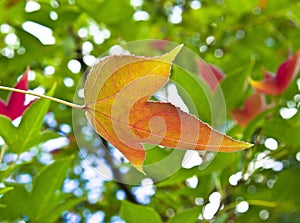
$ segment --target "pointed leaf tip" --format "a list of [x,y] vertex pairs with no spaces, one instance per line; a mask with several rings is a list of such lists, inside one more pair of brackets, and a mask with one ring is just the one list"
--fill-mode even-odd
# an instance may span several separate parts
[[229,136],[224,135],[224,139],[225,139],[224,145],[220,145],[222,146],[218,149],[220,150],[210,149],[206,149],[212,151],[228,153],[229,152],[235,152],[247,149],[253,146],[253,144],[244,141],[236,140],[234,139]]
[[143,166],[141,165],[133,165],[139,172],[146,176],[146,174],[143,169]]
[[[29,105],[25,106],[25,94],[17,92],[12,92],[8,98],[7,104],[6,104],[2,101],[0,101],[0,114],[1,114],[8,117],[12,120],[13,120],[21,116]],[[28,90],[28,76],[30,69],[28,66],[21,78],[14,86],[15,89],[24,90]]]
[[182,49],[184,45],[182,44],[179,45],[174,48],[169,52],[157,58],[161,61],[164,62],[168,62],[168,63],[172,62],[181,50]]
[[176,56],[178,53],[179,53],[184,46],[184,44],[179,44],[181,45],[176,46],[170,53],[174,52]]
[[243,144],[242,148],[246,149],[250,148],[254,146],[254,144],[246,142],[243,142]]

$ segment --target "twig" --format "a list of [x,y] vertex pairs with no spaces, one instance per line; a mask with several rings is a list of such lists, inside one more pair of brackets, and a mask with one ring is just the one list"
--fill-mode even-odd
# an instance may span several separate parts
[[104,146],[105,155],[104,155],[106,160],[110,165],[112,169],[114,177],[116,178],[116,182],[120,188],[121,189],[124,191],[128,200],[134,203],[139,204],[135,197],[127,186],[127,185],[122,183],[121,180],[121,176],[119,171],[114,166],[112,158],[110,154],[109,153],[108,149],[108,145],[107,141],[103,138],[101,137],[102,142]]
[[84,109],[85,107],[85,105],[80,105],[69,102],[56,98],[45,95],[38,94],[30,91],[20,90],[21,89],[12,88],[4,86],[0,86],[0,90],[3,90],[16,92],[24,94],[26,94],[49,100],[62,104],[66,105],[67,106],[79,109]]

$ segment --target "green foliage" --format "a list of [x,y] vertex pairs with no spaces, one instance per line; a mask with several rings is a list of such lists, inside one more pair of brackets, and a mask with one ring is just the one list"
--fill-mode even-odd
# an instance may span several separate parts
[[173,217],[168,220],[167,223],[172,223],[189,222],[196,222],[200,213],[201,209],[199,207],[195,207],[195,208],[188,209],[181,212],[177,214]]
[[138,223],[138,222],[142,222],[146,220],[150,223],[158,223],[162,222],[159,215],[155,212],[152,208],[138,205],[132,204],[130,202],[124,201],[123,200],[120,212],[121,217],[127,222]]
[[[229,113],[233,109],[242,108],[246,100],[254,91],[249,82],[250,78],[260,80],[264,78],[262,68],[275,73],[280,63],[300,48],[299,36],[300,18],[300,2],[295,0],[261,1],[201,1],[145,0],[139,5],[134,6],[129,3],[140,1],[96,0],[92,1],[76,0],[40,0],[36,1],[4,0],[0,2],[0,77],[1,85],[13,86],[27,66],[31,66],[30,84],[29,89],[44,89],[47,94],[71,102],[80,89],[76,89],[85,77],[91,64],[89,59],[99,57],[114,46],[141,39],[163,39],[183,44],[206,61],[221,68],[226,75],[217,90],[224,96],[225,109],[221,104],[212,104],[219,109],[216,118],[223,116],[227,119],[213,120],[211,104],[216,97],[199,76],[195,67],[190,66],[193,76],[179,66],[172,69],[171,80],[190,112],[211,124],[235,138],[248,141],[256,145],[252,148],[241,152],[227,154],[199,153],[203,163],[187,168],[180,167],[185,152],[146,145],[147,153],[145,169],[149,176],[137,173],[119,158],[114,149],[89,129],[85,119],[72,120],[72,109],[43,99],[34,102],[23,115],[19,126],[15,127],[7,117],[0,116],[0,222],[15,222],[22,220],[29,222],[85,222],[94,216],[98,222],[117,222],[121,218],[127,222],[213,222],[217,223],[238,222],[300,222],[300,193],[298,180],[300,153],[299,73],[282,95],[276,96],[266,96],[267,110],[255,117],[245,128],[238,126]],[[48,27],[52,32],[45,34],[55,39],[55,43],[45,44],[37,37],[23,28],[27,20]],[[207,217],[205,209],[212,200],[217,191],[221,198],[213,216]],[[73,73],[67,65],[73,60],[79,62],[80,70]],[[39,9],[26,12],[25,7],[34,2],[39,4]],[[56,147],[52,139],[62,138],[68,142]],[[266,142],[271,136],[279,146],[272,147]],[[145,21],[136,21],[141,11],[146,13]],[[239,205],[244,200],[250,207],[244,212]],[[282,112],[287,110],[296,113],[291,117],[284,117]],[[9,92],[0,91],[0,98],[4,100]],[[76,143],[76,132],[80,132],[79,141],[85,143]],[[183,65],[192,63],[187,55]],[[171,17],[177,11],[181,20]],[[72,128],[72,122],[78,122],[79,128]],[[149,193],[143,197],[137,190]],[[134,181],[138,185],[122,184]],[[50,143],[53,148],[48,148],[44,144]],[[169,176],[161,180],[160,175]],[[150,178],[156,183],[149,184]]]
[[0,219],[14,221],[12,220],[21,219],[24,215],[36,222],[55,222],[60,216],[62,212],[73,207],[85,198],[78,198],[64,195],[60,191],[63,182],[66,176],[67,171],[73,158],[74,157],[64,158],[56,161],[52,164],[41,169],[38,175],[34,179],[31,186],[31,189],[24,187],[24,185],[16,184],[10,184],[13,186],[7,188],[14,189],[7,192],[6,193],[2,200],[5,209]]
[[[9,119],[3,116],[0,116],[0,122],[1,126],[0,133],[3,138],[7,144],[11,152],[17,153],[19,154],[26,151],[32,147],[38,144],[54,138],[60,136],[53,132],[45,130],[41,132],[41,128],[43,124],[45,114],[48,110],[50,104],[50,100],[41,99],[32,104],[26,111],[23,116],[22,120],[20,124],[17,128],[14,127]],[[55,86],[50,90],[49,95],[52,95],[54,92]]]
[[295,148],[299,147],[300,145],[300,139],[294,135],[295,132],[299,132],[300,130],[300,116],[299,111],[295,116],[287,120],[285,120],[280,117],[274,117],[266,122],[262,127],[264,134],[269,135],[267,136],[273,137],[280,140],[282,142]]
[[191,110],[191,113],[201,118],[201,120],[208,122],[211,121],[211,113],[210,109],[208,109],[210,106],[208,99],[211,97],[209,89],[208,89],[202,81],[188,74],[188,73],[177,67],[173,68],[173,73],[171,79],[176,85],[180,86],[180,88],[178,89],[181,96],[190,110]]

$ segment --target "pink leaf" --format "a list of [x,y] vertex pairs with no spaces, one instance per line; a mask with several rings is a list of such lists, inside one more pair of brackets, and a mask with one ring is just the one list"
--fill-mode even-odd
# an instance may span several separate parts
[[231,111],[230,113],[232,117],[236,120],[238,124],[244,127],[247,126],[248,123],[260,113],[266,109],[266,107],[265,100],[263,95],[257,92],[252,95],[246,100],[245,105],[243,109],[236,109]]
[[218,68],[217,66],[210,64],[208,64],[201,60],[196,60],[196,61],[198,67],[198,71],[201,78],[205,80],[205,82],[209,85],[210,89],[214,92],[217,87],[218,86],[220,81],[224,78],[225,75],[223,71]]
[[[12,120],[13,120],[19,117],[23,114],[26,109],[31,103],[25,106],[25,94],[14,92],[12,92],[8,99],[7,106],[1,99],[0,102],[0,114],[8,117]],[[28,90],[28,74],[30,69],[28,67],[25,72],[23,76],[19,81],[14,87],[14,88],[22,90]]]

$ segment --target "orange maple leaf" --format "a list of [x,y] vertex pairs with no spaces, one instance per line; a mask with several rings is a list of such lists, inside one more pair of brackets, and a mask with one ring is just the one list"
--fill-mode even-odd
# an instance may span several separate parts
[[84,87],[86,116],[93,128],[104,138],[119,150],[139,171],[143,172],[142,166],[146,155],[142,143],[161,145],[173,148],[195,150],[205,150],[227,152],[237,151],[251,146],[251,144],[235,140],[213,129],[194,116],[184,112],[178,108],[169,103],[156,102],[148,100],[156,91],[166,84],[169,78],[172,62],[182,47],[178,46],[170,52],[159,57],[149,57],[149,58],[130,55],[105,57],[95,64],[88,76]]

